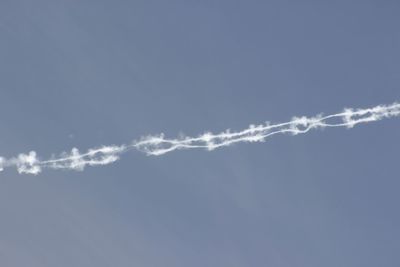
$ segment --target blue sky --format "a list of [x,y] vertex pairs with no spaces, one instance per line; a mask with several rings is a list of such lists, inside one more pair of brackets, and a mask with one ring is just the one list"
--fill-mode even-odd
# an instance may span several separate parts
[[[103,1],[35,1],[3,0],[0,4],[0,112],[2,116],[1,155],[7,157],[34,150],[44,157],[76,147],[85,150],[94,146],[125,143],[144,135],[163,133],[173,138],[180,133],[196,135],[205,131],[240,130],[252,123],[288,121],[292,116],[336,113],[346,107],[366,107],[399,101],[400,36],[398,32],[400,6],[394,1]],[[13,169],[0,173],[0,266],[333,266],[399,266],[400,229],[398,181],[399,122],[391,119],[348,129],[328,129],[299,136],[278,136],[262,144],[240,144],[211,152],[199,150],[179,151],[160,157],[149,157],[137,152],[129,153],[116,163],[105,167],[88,168],[83,172],[46,171],[37,176],[18,175]]]

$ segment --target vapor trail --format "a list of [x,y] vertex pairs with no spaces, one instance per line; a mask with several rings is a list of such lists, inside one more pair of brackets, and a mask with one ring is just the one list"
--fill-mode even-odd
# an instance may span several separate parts
[[390,105],[380,105],[372,108],[360,109],[345,109],[340,113],[324,116],[322,114],[312,117],[294,117],[289,121],[284,123],[274,124],[269,123],[258,125],[250,125],[248,128],[238,132],[230,132],[229,129],[218,134],[207,132],[196,137],[182,137],[174,139],[165,138],[164,135],[142,137],[139,141],[133,141],[132,143],[118,146],[103,146],[98,148],[90,149],[85,153],[80,153],[77,148],[73,148],[70,153],[62,153],[57,157],[53,157],[47,160],[40,160],[37,156],[35,151],[32,151],[27,154],[21,154],[16,157],[9,159],[0,157],[0,171],[7,167],[15,167],[19,173],[34,174],[36,175],[46,168],[51,169],[59,169],[82,170],[87,166],[105,165],[110,164],[118,160],[121,154],[134,149],[146,153],[147,155],[158,156],[180,149],[187,149],[202,148],[210,151],[222,147],[229,146],[235,143],[244,142],[264,142],[268,138],[277,134],[290,134],[295,135],[305,133],[313,129],[319,129],[331,127],[344,127],[351,128],[358,124],[378,121],[387,118],[400,116],[400,103],[394,103]]

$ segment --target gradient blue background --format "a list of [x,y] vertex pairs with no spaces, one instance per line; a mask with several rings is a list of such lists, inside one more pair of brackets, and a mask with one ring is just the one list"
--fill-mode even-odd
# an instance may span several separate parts
[[[126,143],[143,135],[163,133],[173,138],[180,133],[196,135],[205,131],[240,130],[252,123],[287,121],[293,116],[336,113],[346,107],[367,107],[400,100],[400,4],[396,1],[129,1],[38,1],[0,0],[0,111],[1,117],[0,154],[7,157],[35,149],[42,157],[68,150],[75,146],[83,151],[94,146]],[[400,123],[395,118],[350,129],[331,129],[298,136],[277,136],[262,144],[240,144],[211,152],[197,150],[179,151],[160,157],[148,157],[138,152],[127,153],[118,163],[104,167],[88,168],[83,172],[46,171],[37,176],[19,175],[12,169],[0,173],[0,266],[295,266],[314,267],[363,266],[400,266],[399,159]]]

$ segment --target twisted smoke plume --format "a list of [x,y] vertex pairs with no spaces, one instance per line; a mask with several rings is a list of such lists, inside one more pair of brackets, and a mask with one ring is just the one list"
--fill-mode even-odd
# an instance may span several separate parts
[[305,133],[313,129],[319,129],[331,127],[344,127],[351,128],[358,124],[377,121],[387,118],[400,116],[400,103],[394,103],[390,105],[381,105],[365,109],[345,109],[340,113],[325,116],[319,115],[312,117],[294,117],[289,121],[284,123],[274,124],[269,123],[258,125],[251,125],[246,129],[239,132],[231,132],[227,130],[218,134],[207,132],[197,137],[182,137],[175,139],[169,139],[164,137],[164,135],[142,137],[139,141],[134,141],[129,144],[117,146],[103,146],[98,148],[90,149],[85,153],[80,153],[77,148],[73,148],[70,153],[61,153],[59,157],[53,157],[47,160],[42,160],[38,158],[36,152],[32,151],[27,154],[20,154],[16,157],[8,159],[0,157],[0,172],[9,167],[15,167],[19,173],[32,174],[36,175],[46,168],[52,169],[82,170],[87,166],[107,165],[118,160],[121,154],[134,149],[146,153],[147,155],[158,156],[180,149],[187,149],[202,148],[209,151],[241,142],[264,142],[268,138],[277,134],[290,134],[295,135]]

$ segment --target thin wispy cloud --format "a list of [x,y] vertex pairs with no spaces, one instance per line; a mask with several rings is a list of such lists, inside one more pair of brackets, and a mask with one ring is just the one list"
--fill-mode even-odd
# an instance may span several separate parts
[[10,167],[15,167],[20,174],[38,174],[44,169],[56,169],[77,170],[82,171],[87,166],[108,165],[118,160],[121,155],[131,150],[137,150],[151,156],[160,156],[181,149],[205,149],[209,151],[219,148],[229,146],[236,143],[249,142],[263,142],[274,135],[281,134],[287,134],[294,135],[306,133],[313,129],[319,129],[337,127],[351,128],[359,124],[377,121],[387,118],[400,116],[400,103],[394,103],[390,105],[381,105],[370,108],[362,109],[345,109],[339,113],[325,116],[321,114],[311,117],[293,117],[290,121],[282,123],[274,124],[267,123],[259,125],[251,125],[247,128],[238,132],[231,132],[229,129],[218,134],[207,132],[196,137],[183,136],[178,138],[172,139],[166,138],[163,134],[143,137],[138,141],[134,141],[129,144],[119,145],[103,146],[91,149],[84,153],[79,152],[78,148],[74,148],[68,153],[64,152],[57,157],[53,157],[46,160],[42,160],[38,157],[36,152],[32,151],[27,154],[20,154],[16,157],[8,159],[0,156],[0,171]]

